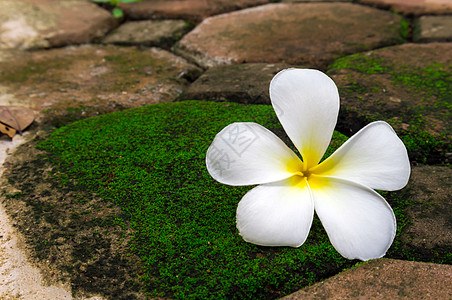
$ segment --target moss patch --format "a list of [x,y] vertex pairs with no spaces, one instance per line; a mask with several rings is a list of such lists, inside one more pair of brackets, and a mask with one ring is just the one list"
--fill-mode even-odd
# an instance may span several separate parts
[[[118,299],[126,295],[131,299],[136,291],[137,283],[126,276],[128,271],[140,278],[142,291],[149,295],[181,299],[235,299],[276,298],[335,274],[357,262],[343,259],[333,248],[319,221],[315,218],[308,240],[303,246],[297,249],[285,247],[261,247],[246,243],[241,239],[235,227],[235,213],[238,202],[251,187],[232,187],[215,182],[205,170],[205,153],[214,137],[224,126],[237,121],[254,121],[270,129],[290,144],[270,106],[244,106],[236,104],[189,101],[177,103],[159,104],[83,120],[55,131],[49,139],[41,142],[38,147],[46,152],[26,165],[17,164],[10,172],[10,183],[20,189],[20,193],[12,194],[16,202],[22,202],[34,218],[19,217],[22,228],[44,227],[49,237],[44,240],[36,238],[40,234],[23,232],[36,247],[36,255],[45,262],[53,252],[52,244],[57,242],[70,248],[71,256],[67,264],[57,265],[71,275],[74,288],[104,292],[114,285],[118,287],[110,295]],[[41,164],[41,172],[34,173],[32,183],[20,175],[34,164]],[[49,200],[54,191],[66,189],[73,193],[71,200],[59,199]],[[329,153],[345,141],[345,136],[335,133]],[[391,202],[398,217],[403,216],[403,203]],[[116,259],[120,259],[122,282],[115,279]],[[42,177],[52,183],[47,189],[36,190]],[[114,238],[109,237],[110,229],[114,229]],[[116,247],[127,240],[127,247]],[[43,162],[51,164],[52,168],[42,166]],[[32,168],[28,173],[38,171]]]

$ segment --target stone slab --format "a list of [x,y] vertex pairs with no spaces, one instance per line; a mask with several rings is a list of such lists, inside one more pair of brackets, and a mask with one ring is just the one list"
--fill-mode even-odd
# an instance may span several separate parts
[[64,119],[68,122],[81,118],[128,108],[141,106],[149,104],[172,101],[181,93],[188,83],[200,75],[201,70],[183,59],[163,50],[155,48],[140,50],[135,47],[103,46],[92,46],[86,45],[39,51],[27,52],[16,56],[13,60],[0,62],[0,105],[22,105],[34,109],[38,114],[37,121],[50,122],[59,121]]
[[196,22],[199,22],[203,19],[209,16],[241,9],[271,2],[270,0],[170,0],[142,0],[144,1],[133,3],[122,3],[120,6],[128,17],[132,19],[183,19]]
[[106,36],[103,40],[103,43],[112,44],[129,45],[157,46],[163,48],[169,48],[187,32],[189,28],[186,22],[182,20],[147,20],[145,21],[137,21],[125,23]]
[[388,259],[378,259],[358,266],[326,280],[306,288],[287,296],[281,299],[287,300],[310,299],[452,299],[452,266],[448,265],[444,265]]
[[73,44],[77,44],[88,43],[103,36],[116,25],[116,21],[109,12],[88,1],[67,0],[65,1],[41,0],[0,0],[0,48],[12,48],[29,49],[53,47],[58,47]]
[[442,256],[452,253],[452,224],[451,220],[452,212],[452,168],[445,166],[432,166],[423,165],[419,166],[413,166],[410,180],[406,188],[401,192],[404,199],[409,199],[410,203],[406,209],[407,216],[410,221],[403,230],[399,238],[402,250],[416,253],[422,261],[428,257],[436,257],[437,260],[441,260]]
[[[451,152],[450,147],[451,138],[450,105],[452,90],[450,67],[452,63],[452,43],[407,44],[384,48],[343,58],[338,60],[330,66],[328,73],[338,85],[341,97],[341,112],[338,125],[343,133],[350,129],[350,134],[356,132],[370,119],[380,119],[388,121],[396,130],[400,134],[407,134],[413,137],[411,143],[415,143],[423,152],[429,145],[425,140],[430,137],[446,142],[445,148],[435,149],[428,158],[430,163],[437,163],[448,159],[442,155]],[[417,162],[417,154],[413,152],[409,156]]]
[[414,24],[413,39],[416,42],[424,42],[447,41],[452,41],[452,16],[422,16],[416,20]]
[[268,91],[270,81],[279,71],[288,67],[288,65],[282,64],[258,64],[226,65],[218,66],[210,68],[185,90],[179,99],[183,100],[196,99],[200,100],[219,101],[226,101],[237,102],[247,104],[270,104],[269,92]]
[[408,15],[414,15],[437,14],[448,14],[452,13],[452,1],[448,0],[357,0],[364,4],[368,4],[376,6],[382,8],[386,9],[390,9]]
[[392,13],[364,6],[347,3],[307,3],[289,4],[281,3],[279,4],[270,4],[208,18],[186,35],[172,48],[179,54],[193,60],[198,64],[206,68],[222,64],[257,63],[275,63],[282,62],[295,65],[301,64],[312,67],[323,68],[337,56],[394,44],[401,40],[399,33],[401,17]]

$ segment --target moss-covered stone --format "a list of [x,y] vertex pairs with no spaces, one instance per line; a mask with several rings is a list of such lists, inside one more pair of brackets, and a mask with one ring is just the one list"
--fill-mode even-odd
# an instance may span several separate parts
[[[6,176],[17,191],[9,196],[15,201],[5,201],[8,211],[14,214],[20,228],[33,246],[38,260],[44,262],[50,259],[55,262],[55,267],[71,280],[75,293],[83,291],[103,293],[118,298],[124,296],[135,297],[140,286],[147,295],[181,299],[192,298],[220,299],[273,298],[288,294],[300,288],[337,273],[355,263],[342,258],[333,248],[319,220],[315,218],[307,242],[298,249],[283,247],[262,247],[246,243],[240,237],[235,227],[235,213],[238,202],[251,187],[232,187],[215,182],[208,174],[205,165],[205,153],[213,138],[224,126],[237,121],[253,121],[271,129],[290,146],[290,141],[284,133],[271,107],[259,105],[247,106],[230,103],[186,101],[143,107],[79,121],[55,131],[51,137],[39,143],[40,156],[30,156],[26,147],[22,148],[22,159],[11,160]],[[407,201],[395,201],[394,194],[385,193],[399,220],[404,220]],[[344,135],[335,133],[328,155],[347,139]],[[140,284],[133,279],[140,277]]]
[[[32,235],[27,235],[30,244],[34,245],[36,256],[41,261],[52,259],[57,267],[70,277],[75,290],[84,289],[91,292],[133,293],[117,281],[129,282],[132,287],[137,285],[125,275],[116,279],[115,274],[131,274],[138,267],[142,285],[148,294],[177,298],[230,298],[275,297],[292,292],[298,288],[334,274],[353,263],[344,259],[333,249],[319,221],[315,220],[308,242],[301,249],[260,247],[243,242],[235,228],[235,211],[239,200],[250,187],[231,187],[217,183],[209,176],[205,167],[205,153],[214,136],[226,125],[235,121],[255,121],[273,130],[288,142],[270,106],[244,106],[228,103],[184,102],[150,106],[80,121],[56,131],[49,139],[40,143],[40,148],[47,151],[38,158],[28,158],[26,162],[16,162],[7,176],[11,184],[22,192],[11,194],[15,201],[7,204],[9,211],[16,211],[20,202],[25,214],[16,215],[21,228],[35,228]],[[128,242],[128,252],[120,247],[121,229]],[[334,148],[346,139],[343,135],[335,134]],[[118,259],[124,267],[114,270],[112,259]],[[129,261],[128,255],[138,256],[139,260]],[[112,290],[108,278],[119,287]],[[108,237],[109,228],[114,229]],[[116,252],[108,249],[121,249]]]
[[447,161],[446,153],[451,152],[451,133],[452,75],[452,44],[431,44],[425,45],[405,44],[341,58],[331,65],[328,72],[334,79],[340,89],[342,110],[339,126],[343,128],[352,127],[349,122],[360,123],[353,131],[360,128],[362,124],[373,120],[382,119],[388,121],[397,131],[407,146],[412,160],[419,162],[439,163]]

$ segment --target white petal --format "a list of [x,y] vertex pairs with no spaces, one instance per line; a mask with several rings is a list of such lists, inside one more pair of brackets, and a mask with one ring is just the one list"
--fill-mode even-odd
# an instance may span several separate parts
[[272,104],[279,119],[286,132],[294,144],[302,155],[304,161],[307,161],[307,168],[317,165],[328,147],[336,123],[339,110],[339,96],[337,88],[332,79],[320,71],[308,69],[288,69],[280,72],[273,78],[270,84],[270,96]]
[[277,136],[267,129],[260,125],[255,123],[233,123],[224,128],[220,133],[218,133],[209,148],[206,155],[206,163],[209,174],[216,180],[222,183],[230,185],[249,185],[267,183],[277,181],[288,178],[301,169],[301,161],[292,150],[285,145]]
[[390,247],[395,236],[396,228],[396,220],[393,212],[386,200],[373,190],[359,184],[344,180],[332,178],[328,178],[312,175],[309,180],[315,205],[315,210],[325,228],[331,242],[337,251],[343,256],[350,259],[355,259],[368,260],[382,257]]
[[[254,244],[266,246],[284,246],[299,247],[304,243],[308,235],[313,220],[314,207],[309,188],[304,180],[297,176],[293,178],[276,183],[257,186],[246,194],[240,202],[237,209],[237,227],[244,240]],[[294,180],[298,180],[298,184],[293,183]]]
[[362,129],[348,140],[334,153],[327,159],[319,165],[310,171],[320,175],[338,177],[356,182],[367,186],[371,188],[383,190],[399,190],[407,184],[410,174],[410,165],[407,151],[403,143],[398,137],[390,125],[382,121],[378,121],[370,124]]

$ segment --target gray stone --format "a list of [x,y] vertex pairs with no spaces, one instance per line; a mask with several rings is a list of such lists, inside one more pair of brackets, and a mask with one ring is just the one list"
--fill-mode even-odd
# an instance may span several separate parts
[[73,44],[88,43],[103,36],[116,25],[116,21],[109,12],[88,1],[67,0],[63,1],[41,0],[0,0],[0,48],[6,49],[10,48],[31,49],[37,48],[56,47]]
[[359,2],[376,6],[382,8],[386,9],[390,9],[408,15],[438,14],[448,14],[452,13],[452,1],[446,0],[357,0]]
[[150,20],[144,21],[127,22],[109,34],[103,41],[103,43],[108,43],[124,45],[134,45],[157,46],[164,48],[169,48],[187,32],[189,28],[185,21],[181,20]]
[[349,3],[309,3],[289,4],[281,3],[279,4],[270,4],[212,17],[206,19],[193,30],[182,38],[173,48],[177,53],[197,62],[200,66],[207,67],[223,64],[255,63],[259,62],[272,63],[283,62],[295,65],[301,64],[320,68],[324,67],[336,57],[340,55],[362,51],[396,43],[401,39],[399,32],[401,17],[392,13]]
[[225,65],[213,67],[209,69],[202,75],[181,95],[180,100],[191,99],[218,101],[226,101],[237,102],[247,104],[270,104],[269,91],[269,84],[274,75],[281,70],[288,67],[284,64],[243,64],[241,65]]
[[281,299],[287,300],[310,299],[452,299],[452,266],[418,262],[396,260],[390,259],[378,259],[368,263],[364,263],[319,283],[313,285],[287,296]]
[[179,95],[188,84],[201,73],[200,69],[185,60],[166,51],[156,48],[140,50],[135,47],[103,46],[86,46],[70,47],[22,53],[7,61],[0,62],[0,105],[10,104],[21,105],[32,108],[38,115],[38,121],[49,122],[66,118],[68,122],[76,119],[143,105],[172,101]]
[[129,18],[134,19],[185,19],[190,21],[199,22],[203,19],[209,16],[241,9],[271,2],[271,0],[170,0],[144,0],[140,2],[128,3],[121,3],[120,6]]
[[422,42],[445,41],[452,41],[452,16],[422,16],[415,21],[415,26],[413,36],[413,40],[416,42]]

